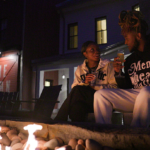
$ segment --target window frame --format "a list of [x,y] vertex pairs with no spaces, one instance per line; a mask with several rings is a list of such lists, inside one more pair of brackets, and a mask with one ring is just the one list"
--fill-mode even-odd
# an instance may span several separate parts
[[98,45],[104,45],[108,44],[108,33],[107,35],[107,42],[105,43],[98,44],[97,37],[97,32],[98,34],[97,27],[97,21],[103,20],[106,19],[106,30],[100,30],[102,31],[106,31],[107,34],[108,32],[107,27],[107,18],[108,17],[105,16],[101,17],[95,18],[95,40]]
[[69,51],[70,50],[78,49],[78,29],[77,31],[77,35],[75,35],[71,36],[73,37],[77,36],[77,47],[75,48],[71,48],[70,45],[70,36],[71,38],[70,33],[70,27],[73,27],[77,25],[77,29],[78,27],[78,22],[74,22],[76,23],[72,23],[68,24],[68,46],[67,46]]

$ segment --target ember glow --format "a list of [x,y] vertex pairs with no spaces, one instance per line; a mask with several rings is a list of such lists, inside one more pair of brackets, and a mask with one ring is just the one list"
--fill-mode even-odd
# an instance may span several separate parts
[[27,150],[28,147],[28,150],[35,150],[38,144],[37,140],[35,139],[35,135],[33,133],[37,130],[41,130],[42,128],[42,126],[41,125],[31,124],[32,125],[28,125],[24,127],[24,130],[28,130],[29,136],[25,147],[24,150]]

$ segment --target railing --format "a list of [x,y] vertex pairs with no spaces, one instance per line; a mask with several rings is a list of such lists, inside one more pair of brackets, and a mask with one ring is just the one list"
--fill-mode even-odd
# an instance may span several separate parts
[[0,92],[0,115],[3,114],[12,113],[12,112],[17,110],[18,112],[19,106],[20,104],[15,102],[19,101],[19,92]]

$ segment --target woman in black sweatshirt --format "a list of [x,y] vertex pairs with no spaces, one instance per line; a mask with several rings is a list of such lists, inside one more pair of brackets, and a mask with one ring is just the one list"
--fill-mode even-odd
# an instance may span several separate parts
[[[112,109],[119,110],[126,112],[130,112],[133,111],[133,118],[131,126],[142,127],[148,127],[150,123],[150,38],[146,34],[148,27],[147,23],[143,20],[142,13],[137,11],[122,11],[119,16],[119,24],[121,27],[123,35],[125,39],[125,44],[128,45],[128,49],[132,54],[126,58],[124,65],[125,75],[124,73],[125,78],[115,78],[118,85],[119,89],[103,89],[95,92],[94,97],[94,110],[95,118],[97,123],[106,124],[111,124]],[[114,61],[114,69],[117,75],[121,68],[118,61]]]

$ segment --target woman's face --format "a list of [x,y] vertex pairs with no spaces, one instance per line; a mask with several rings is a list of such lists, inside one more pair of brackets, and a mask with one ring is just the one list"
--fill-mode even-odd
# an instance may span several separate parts
[[139,47],[139,42],[136,37],[138,35],[134,32],[129,32],[131,33],[126,33],[124,36],[125,40],[125,44],[127,45],[130,52],[137,51]]
[[88,60],[89,61],[96,61],[96,62],[100,60],[100,50],[98,46],[99,45],[93,44],[89,44],[89,45],[86,50],[83,54]]

